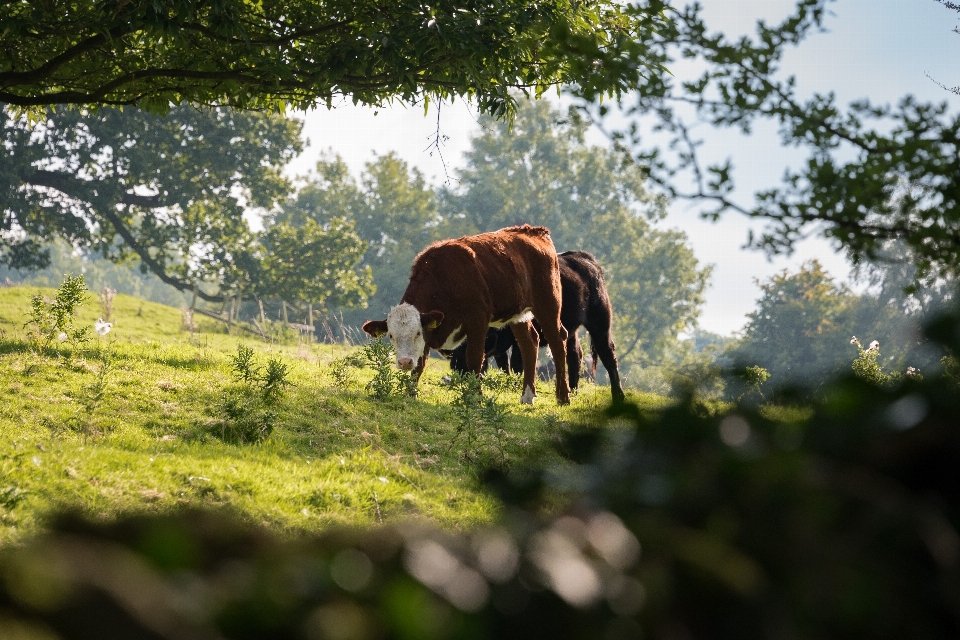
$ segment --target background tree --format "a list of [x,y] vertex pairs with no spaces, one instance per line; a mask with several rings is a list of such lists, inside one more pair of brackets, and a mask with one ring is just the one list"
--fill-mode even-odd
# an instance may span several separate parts
[[735,360],[744,364],[761,366],[770,372],[772,384],[801,381],[816,385],[825,380],[829,374],[838,372],[854,358],[855,352],[849,350],[851,318],[857,298],[844,286],[836,283],[815,259],[803,264],[797,273],[781,272],[760,285],[762,292],[755,311],[749,314],[742,342],[733,354]]
[[316,166],[316,177],[285,203],[273,219],[277,222],[300,226],[312,221],[325,225],[341,217],[351,223],[364,244],[362,267],[371,273],[376,293],[369,298],[369,310],[357,311],[340,308],[344,322],[359,325],[372,314],[384,314],[399,301],[407,285],[413,257],[429,243],[440,238],[439,223],[435,194],[419,170],[411,167],[391,153],[368,162],[358,181],[351,176],[348,168],[339,156],[323,156]]
[[320,311],[332,307],[364,307],[368,297],[375,289],[370,267],[359,267],[367,245],[353,230],[353,223],[340,218],[334,218],[322,225],[310,218],[297,227],[287,223],[274,224],[263,234],[261,242],[264,250],[256,283],[256,291],[260,297],[307,304],[317,304]]
[[377,105],[396,99],[409,103],[463,96],[474,98],[481,111],[503,115],[512,105],[511,87],[539,94],[553,85],[576,83],[579,92],[591,96],[634,86],[646,72],[659,72],[656,58],[647,60],[644,42],[655,37],[662,19],[659,1],[640,8],[607,1],[544,0],[535,4],[522,0],[483,3],[461,0],[441,0],[426,6],[418,0],[293,0],[281,3],[215,2],[51,0],[40,7],[34,3],[0,2],[3,44],[0,48],[0,101],[24,108],[60,104],[90,105],[138,105],[149,110],[166,111],[171,103],[214,104],[282,110],[286,104],[304,108],[348,96],[354,103]]
[[645,191],[642,172],[614,152],[585,144],[586,123],[576,116],[565,116],[544,102],[525,102],[518,111],[513,126],[487,119],[482,121],[483,128],[466,155],[466,166],[458,175],[459,186],[441,191],[441,209],[447,236],[487,231],[522,222],[548,226],[558,251],[580,249],[594,253],[603,267],[616,316],[615,334],[621,359],[639,364],[659,363],[680,331],[695,325],[710,269],[700,267],[682,232],[656,229],[650,222],[664,216],[664,202]]
[[95,252],[117,262],[135,262],[181,292],[196,289],[199,296],[212,302],[236,294],[350,306],[361,305],[371,291],[369,271],[358,267],[363,244],[350,225],[335,217],[308,227],[290,228],[280,224],[264,235],[254,233],[245,217],[249,210],[266,212],[287,197],[292,185],[281,173],[287,162],[302,149],[299,123],[281,116],[231,110],[178,107],[162,118],[134,109],[102,109],[92,114],[76,110],[48,111],[46,120],[35,124],[1,111],[4,162],[0,168],[0,261],[13,268],[44,267],[50,260],[47,242],[57,238],[69,244],[72,251]]
[[[4,143],[0,151],[0,260],[13,266],[42,266],[49,258],[37,243],[59,236],[75,247],[91,249],[118,261],[136,256],[142,266],[179,290],[190,290],[196,283],[211,282],[218,285],[245,284],[243,260],[252,250],[255,240],[244,217],[245,207],[268,208],[285,196],[291,185],[280,173],[288,160],[301,151],[300,123],[277,116],[220,109],[179,107],[161,119],[138,110],[101,109],[96,114],[74,110],[48,111],[44,121],[34,124],[0,109],[0,132]],[[200,295],[210,300],[218,297],[201,290]]]
[[12,269],[7,265],[0,265],[0,283],[16,285],[21,284],[33,287],[57,288],[62,282],[65,274],[83,274],[88,287],[95,293],[101,292],[107,286],[121,293],[175,307],[184,307],[190,303],[190,296],[167,285],[151,272],[144,273],[128,264],[113,262],[96,253],[77,250],[63,240],[57,240],[40,246],[50,255],[50,262],[46,267],[38,269]]
[[904,243],[891,243],[885,251],[886,261],[862,262],[854,273],[855,284],[864,289],[858,294],[838,283],[815,260],[807,262],[795,273],[784,271],[761,284],[762,295],[750,315],[740,343],[726,345],[722,357],[746,365],[759,365],[769,370],[773,387],[796,382],[815,387],[833,376],[847,373],[858,351],[850,345],[851,336],[857,336],[863,345],[878,341],[881,355],[878,363],[888,372],[903,372],[908,367],[918,368],[924,374],[938,371],[943,352],[923,337],[922,327],[952,303],[954,282],[940,280],[919,291],[909,292],[916,279],[915,267],[910,266]]

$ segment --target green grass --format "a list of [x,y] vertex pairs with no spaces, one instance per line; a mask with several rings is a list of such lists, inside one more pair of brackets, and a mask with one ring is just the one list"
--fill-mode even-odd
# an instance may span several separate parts
[[[281,532],[313,531],[334,523],[366,524],[418,516],[451,528],[466,528],[488,521],[496,515],[497,503],[479,486],[476,450],[469,450],[451,405],[457,396],[440,378],[450,372],[444,361],[430,360],[418,396],[377,401],[363,388],[373,373],[359,370],[345,387],[336,385],[330,365],[356,348],[311,344],[269,344],[246,335],[226,335],[222,324],[203,318],[195,335],[182,331],[180,310],[118,294],[114,302],[114,330],[79,347],[38,352],[25,325],[32,288],[0,288],[0,544],[10,544],[42,531],[45,515],[64,506],[109,519],[121,513],[173,510],[184,506],[225,506]],[[555,405],[551,385],[542,385],[535,407],[519,405],[519,390],[503,392],[498,398],[507,411],[505,433],[496,453],[512,468],[541,463],[553,456],[552,445],[571,422],[599,424],[598,411],[609,403],[609,389],[585,383],[568,408]],[[255,387],[234,380],[230,361],[241,343],[252,348],[261,366],[274,357],[287,366],[292,384],[274,406],[257,403]],[[238,429],[255,416],[271,429],[262,442],[237,439]],[[78,313],[78,322],[91,324],[101,313],[93,297]],[[630,393],[630,399],[652,408],[663,405],[664,398]],[[229,403],[251,403],[252,409],[228,412]]]

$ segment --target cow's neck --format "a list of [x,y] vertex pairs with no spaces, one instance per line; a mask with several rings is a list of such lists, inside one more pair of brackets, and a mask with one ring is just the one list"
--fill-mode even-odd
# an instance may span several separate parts
[[[436,328],[428,330],[424,328],[424,336],[427,346],[433,349],[451,349],[461,342],[464,337],[457,335],[460,331],[460,327],[454,323],[445,319]],[[406,295],[402,298],[401,303],[406,303],[411,305],[417,309],[421,314],[429,313],[435,306],[419,299],[408,291]],[[452,343],[453,347],[447,346]]]

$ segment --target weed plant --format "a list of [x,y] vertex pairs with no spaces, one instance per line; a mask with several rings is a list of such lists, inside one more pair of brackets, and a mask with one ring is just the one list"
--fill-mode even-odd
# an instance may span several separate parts
[[922,380],[922,376],[918,370],[913,367],[908,367],[904,373],[897,372],[885,373],[878,361],[880,354],[879,342],[875,340],[865,349],[857,337],[853,336],[850,343],[856,346],[859,354],[852,364],[853,371],[856,376],[878,387],[886,387],[894,385],[901,381],[906,377],[918,381]]
[[238,443],[261,443],[273,432],[278,416],[276,405],[282,400],[285,389],[292,384],[289,378],[289,366],[277,357],[270,358],[265,366],[258,365],[254,348],[239,343],[236,353],[230,356],[230,363],[235,382],[233,386],[225,389],[220,397],[219,408],[222,418],[215,427],[214,432],[219,428],[219,436],[224,441]]
[[336,361],[331,366],[331,374],[338,389],[347,389],[354,380],[351,370],[368,369],[373,370],[373,377],[365,384],[365,389],[375,398],[382,401],[394,396],[406,396],[416,397],[417,387],[410,373],[394,368],[395,352],[391,344],[379,338],[369,341],[357,352]]
[[82,274],[77,276],[66,276],[64,281],[57,290],[54,300],[48,301],[40,292],[32,295],[28,322],[24,326],[32,326],[35,347],[42,352],[57,342],[67,342],[73,345],[84,343],[89,339],[89,326],[76,327],[74,321],[78,307],[88,298],[89,293]]
[[[481,378],[472,373],[452,375],[451,385],[457,393],[452,408],[457,420],[456,434],[450,445],[458,450],[460,459],[468,464],[506,471],[509,467],[509,458],[507,452],[507,412],[504,406],[498,402],[499,391],[511,389],[512,385],[511,377],[498,377],[490,376],[491,383],[484,384],[487,378]],[[485,386],[489,390],[488,394],[481,393]]]
[[108,378],[113,368],[113,361],[110,352],[102,349],[99,353],[99,364],[94,373],[94,380],[88,385],[82,387],[81,405],[78,409],[75,418],[74,423],[83,436],[85,442],[89,437],[99,435],[99,431],[95,429],[93,422],[97,411],[101,408],[107,392]]

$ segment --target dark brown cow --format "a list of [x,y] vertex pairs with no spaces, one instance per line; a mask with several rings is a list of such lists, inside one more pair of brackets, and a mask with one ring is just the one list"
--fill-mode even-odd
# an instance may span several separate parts
[[[624,394],[620,381],[614,343],[612,336],[612,308],[605,284],[603,271],[592,254],[581,251],[569,251],[558,254],[562,292],[561,323],[568,333],[566,349],[569,386],[572,391],[578,388],[583,355],[578,336],[578,328],[584,326],[591,338],[592,352],[591,373],[595,376],[597,359],[602,362],[608,373],[614,403],[623,402]],[[500,367],[517,371],[524,366],[518,350],[514,349],[507,366],[507,351],[515,345],[510,334],[504,335],[502,330],[491,329],[487,337],[485,351],[487,356],[495,359]],[[465,354],[461,345],[451,353],[451,368],[455,371],[465,372]]]
[[466,339],[468,370],[480,375],[484,356],[484,343],[489,327],[511,326],[524,360],[524,389],[521,402],[532,404],[535,394],[535,375],[539,338],[531,320],[536,318],[557,364],[556,397],[561,405],[569,402],[565,347],[567,335],[560,322],[561,289],[558,259],[547,228],[525,225],[431,244],[415,258],[408,286],[399,305],[393,307],[385,321],[367,321],[362,329],[373,337],[387,334],[397,353],[397,366],[413,372],[414,379],[419,379],[431,349],[453,349]]

